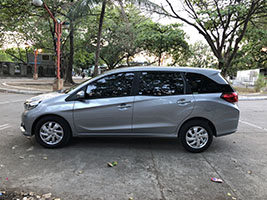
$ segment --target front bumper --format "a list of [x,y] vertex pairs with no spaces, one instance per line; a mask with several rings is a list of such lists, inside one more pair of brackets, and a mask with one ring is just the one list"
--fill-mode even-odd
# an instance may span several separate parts
[[23,124],[22,122],[20,128],[22,134],[25,136],[32,136],[31,132],[27,131],[26,130],[24,125]]
[[31,134],[30,133],[26,131],[24,123],[22,121],[20,128],[22,134],[26,136],[31,136]]
[[21,122],[20,129],[23,135],[28,136],[32,136],[32,127],[34,120],[33,118],[29,116],[29,112],[28,111],[24,111],[22,114],[21,118]]

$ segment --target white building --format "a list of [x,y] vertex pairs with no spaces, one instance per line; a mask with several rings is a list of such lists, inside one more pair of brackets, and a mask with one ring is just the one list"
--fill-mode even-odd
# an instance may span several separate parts
[[249,85],[254,86],[259,76],[259,74],[267,75],[266,74],[266,69],[255,69],[251,70],[247,70],[237,71],[236,81],[244,85]]

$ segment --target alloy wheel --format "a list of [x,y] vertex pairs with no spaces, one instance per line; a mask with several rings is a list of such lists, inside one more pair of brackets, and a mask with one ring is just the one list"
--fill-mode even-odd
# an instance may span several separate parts
[[208,132],[203,127],[199,126],[193,126],[195,127],[191,127],[186,133],[186,141],[187,145],[188,145],[192,148],[196,149],[200,149],[206,145],[208,141],[209,137]]
[[45,123],[41,126],[39,133],[41,138],[43,142],[49,145],[55,145],[57,144],[63,139],[64,135],[64,131],[60,124],[54,121],[50,121]]

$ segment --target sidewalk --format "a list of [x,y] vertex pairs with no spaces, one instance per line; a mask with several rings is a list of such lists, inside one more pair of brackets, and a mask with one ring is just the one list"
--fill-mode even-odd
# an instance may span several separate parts
[[[38,80],[34,80],[30,78],[4,78],[3,80],[1,76],[0,83],[0,92],[5,92],[23,94],[30,94],[35,95],[52,92],[54,78],[39,78]],[[73,77],[74,82],[76,83],[80,83],[87,79],[83,79],[80,77]],[[64,86],[63,90],[64,89],[71,87],[72,86]]]
[[[6,92],[24,94],[29,94],[36,95],[45,93],[52,92],[52,86],[54,79],[55,78],[39,78],[38,80],[34,80],[29,78],[6,78],[2,79],[1,77],[0,82],[0,92]],[[239,100],[241,101],[256,100],[267,100],[267,94],[253,93],[249,93],[251,94],[243,94],[239,95]],[[74,82],[76,83],[80,83],[87,79],[83,79],[80,77],[73,77]],[[64,89],[68,88],[69,87],[64,87]]]

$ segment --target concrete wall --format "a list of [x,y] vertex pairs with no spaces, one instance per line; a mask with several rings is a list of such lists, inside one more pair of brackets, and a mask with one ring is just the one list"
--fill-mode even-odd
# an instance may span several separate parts
[[[54,55],[46,53],[39,53],[37,56],[37,64],[42,65],[54,65],[55,63],[55,59]],[[34,64],[34,54],[32,53],[28,53],[28,61],[30,64]]]
[[[0,62],[0,76],[16,76],[29,77],[33,76],[34,66],[34,64],[30,64],[26,65],[22,63],[16,62]],[[38,77],[55,77],[55,66],[53,61],[52,64],[53,65],[39,64],[37,66]]]

